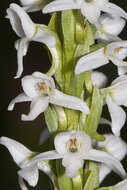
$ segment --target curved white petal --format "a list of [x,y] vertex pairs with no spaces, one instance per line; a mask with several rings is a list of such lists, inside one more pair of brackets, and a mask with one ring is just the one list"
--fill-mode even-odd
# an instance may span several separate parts
[[66,168],[66,176],[70,178],[76,177],[75,176],[77,172],[83,165],[83,160],[77,157],[76,158],[73,154],[73,156],[68,156],[64,157],[62,161],[62,165]]
[[109,3],[106,3],[102,10],[105,12],[106,12],[112,15],[113,16],[118,17],[122,17],[126,19],[127,19],[127,14],[123,9],[116,5],[112,3],[108,2]]
[[83,153],[89,151],[91,148],[91,142],[90,138],[85,132],[81,131],[70,131],[68,132],[64,132],[57,134],[54,140],[54,142],[55,148],[58,153],[62,155],[64,155],[68,153],[67,144],[70,139],[75,139],[77,140],[77,144],[82,146],[80,148],[79,152],[80,150],[82,154]]
[[123,109],[119,106],[108,96],[106,97],[106,101],[110,115],[111,115],[112,125],[112,130],[114,134],[114,135],[118,136],[120,135],[120,131],[124,124],[126,120],[126,115]]
[[11,111],[13,110],[16,103],[23,102],[31,101],[33,100],[24,93],[22,93],[20,94],[12,100],[8,106],[8,110]]
[[19,78],[21,75],[23,71],[23,56],[25,56],[27,52],[29,43],[27,38],[22,38],[19,43],[18,46],[17,54],[18,68],[15,78]]
[[[28,41],[24,44],[23,55],[24,56],[25,56],[27,52],[29,44],[29,41]],[[19,39],[15,41],[14,46],[18,52],[18,50],[20,45],[20,43],[22,39]]]
[[114,186],[115,188],[115,190],[126,190],[127,188],[127,179],[124,180]]
[[99,169],[99,183],[101,183],[104,179],[112,170],[104,164],[100,164]]
[[26,36],[28,37],[26,38],[30,38],[34,35],[35,31],[35,25],[32,21],[28,15],[23,9],[24,8],[22,8],[18,5],[14,3],[10,4],[10,10],[11,8],[14,12],[15,10],[15,12],[19,18],[22,25],[22,27]]
[[37,32],[35,34],[32,39],[34,41],[43,43],[49,47],[51,48],[55,46],[56,44],[56,40],[54,36],[50,34],[49,34],[45,31],[43,30],[43,26],[41,29],[41,25],[39,26],[38,27]]
[[62,157],[62,155],[61,155],[54,150],[55,151],[50,151],[42,153],[39,154],[32,159],[32,160],[28,163],[33,164],[39,161],[48,160],[61,159]]
[[93,84],[99,87],[100,88],[104,88],[105,87],[108,80],[107,76],[103,73],[102,72],[94,71],[93,71],[91,75],[91,77]]
[[21,189],[22,190],[28,190],[28,189],[25,184],[23,178],[19,176],[18,179],[19,185]]
[[0,140],[0,144],[4,145],[9,151],[17,165],[20,166],[21,163],[26,160],[35,153],[32,152],[23,145],[20,143],[14,140],[7,137],[1,137]]
[[[107,45],[107,47],[106,47],[106,52],[105,53],[107,57],[108,55],[110,55],[115,49],[123,47],[122,48],[127,48],[127,41],[123,41],[121,40],[122,41],[112,42],[112,43],[110,43],[109,45]],[[127,54],[127,53],[125,54],[125,52],[124,52],[124,57],[120,57],[120,58],[125,58]],[[116,56],[119,52],[116,53]],[[126,52],[127,52],[127,51]]]
[[112,16],[108,14],[104,14],[100,16],[99,21],[98,21],[101,25],[100,29],[105,33],[109,34],[110,35],[116,36],[120,34],[120,33],[124,27],[126,23],[126,22],[123,18],[117,17],[112,17]]
[[38,170],[37,165],[31,165],[33,166],[29,166],[22,169],[18,171],[18,175],[22,177],[24,179],[30,184],[28,185],[34,186],[32,187],[36,186],[37,182],[38,182],[39,174]]
[[30,111],[28,115],[22,114],[21,119],[25,121],[31,121],[37,118],[40,114],[41,113],[45,111],[48,106],[49,102],[49,97],[47,96],[45,97],[41,97],[36,99],[32,101],[30,108]]
[[76,9],[80,9],[80,6],[76,1],[72,0],[63,0],[65,1],[61,0],[56,0],[52,2],[47,5],[43,8],[43,13],[49,13],[59,11],[65,10]]
[[120,66],[121,68],[121,66],[126,68],[127,66],[127,62],[123,61],[119,58],[115,56],[111,55],[113,56],[109,56],[109,58],[113,63],[119,67]]
[[55,88],[54,93],[51,97],[50,95],[50,103],[65,107],[71,109],[75,110],[79,110],[84,113],[87,114],[89,114],[89,109],[86,103],[82,100],[76,97],[65,94],[56,89]]
[[110,61],[105,57],[104,52],[104,48],[102,48],[96,51],[94,51],[94,52],[84,56],[79,59],[75,68],[75,74],[79,74],[85,71],[91,70],[99,67],[108,63]]
[[119,160],[120,161],[124,158],[127,153],[127,144],[119,137],[117,137],[111,134],[107,134],[103,136],[105,136],[105,141],[101,142],[97,142],[97,147],[99,148],[103,148],[109,153]]
[[30,6],[35,6],[41,3],[43,0],[20,0],[20,1],[23,6],[32,7]]
[[114,157],[107,153],[106,152],[92,149],[86,154],[88,155],[84,155],[84,159],[86,160],[90,160],[100,162],[105,164],[115,172],[123,178],[127,177],[126,176],[126,173],[121,163]]
[[100,120],[100,122],[98,123],[103,124],[110,125],[111,127],[111,122],[110,121],[106,119],[101,117]]
[[13,9],[9,8],[7,10],[7,18],[9,18],[11,25],[16,34],[20,37],[23,37],[25,34],[23,29],[21,23],[20,19],[17,14]]

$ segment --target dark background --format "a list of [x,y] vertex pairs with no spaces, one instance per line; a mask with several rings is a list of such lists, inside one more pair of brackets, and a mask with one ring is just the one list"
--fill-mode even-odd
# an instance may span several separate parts
[[[41,133],[45,127],[44,118],[42,113],[35,121],[29,122],[25,122],[20,119],[22,113],[28,113],[29,109],[29,103],[24,103],[16,104],[14,111],[8,113],[7,109],[9,102],[17,95],[22,91],[20,79],[15,79],[13,78],[17,70],[17,62],[16,57],[17,53],[14,47],[14,41],[18,39],[18,38],[12,29],[10,24],[5,17],[6,13],[6,9],[8,8],[10,3],[18,3],[20,1],[4,0],[0,2],[0,118],[0,136],[6,136],[10,138],[14,139],[20,142],[33,151],[40,151],[47,150],[47,145],[46,143],[42,146],[39,145],[39,138]],[[16,165],[13,161],[11,156],[7,149],[1,146],[0,147],[0,190],[18,190],[20,189],[18,185],[17,176],[18,167]],[[24,59],[24,71],[22,76],[29,74],[35,71],[39,71],[45,73],[50,66],[47,54],[45,50],[41,45],[42,44],[32,42],[30,44],[28,52]],[[30,14],[34,22],[40,23],[47,24],[50,18],[50,15],[44,15],[43,16],[41,12],[38,12]],[[46,190],[50,189],[49,181],[47,176],[41,172],[39,182],[37,186],[33,189],[40,190],[46,188]],[[116,76],[116,67],[112,64],[102,68],[109,77],[111,82]],[[119,5],[127,11],[127,0],[115,0],[111,2],[113,2]],[[119,178],[113,174],[108,177],[108,184],[114,184]],[[127,131],[126,126],[122,130],[123,139],[127,140]],[[127,39],[127,26],[121,34],[122,39]],[[127,170],[127,163],[124,159],[124,165]],[[34,188],[29,187],[30,190]],[[105,128],[104,133],[106,129]]]

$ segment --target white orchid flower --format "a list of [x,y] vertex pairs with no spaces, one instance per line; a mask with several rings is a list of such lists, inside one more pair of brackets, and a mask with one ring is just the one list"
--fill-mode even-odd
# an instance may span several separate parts
[[118,41],[120,42],[115,42],[111,43],[104,48],[104,47],[87,55],[84,56],[79,59],[75,68],[75,73],[78,74],[82,73],[82,72],[98,68],[101,66],[105,65],[109,63],[109,61],[112,61],[118,68],[118,74],[121,75],[125,74],[127,71],[127,62],[123,61],[123,58],[124,60],[126,56],[127,58],[127,41]]
[[[53,182],[54,184],[54,178],[53,173],[51,169],[46,161],[42,161],[34,163],[35,164],[30,164],[30,163],[32,159],[37,153],[31,151],[25,147],[25,146],[18,142],[14,140],[7,137],[1,137],[0,140],[0,144],[4,145],[9,151],[12,156],[15,163],[21,168],[18,172],[19,178],[19,184],[22,190],[27,190],[27,186],[26,188],[23,178],[24,179],[28,182],[29,185],[34,187],[37,184],[39,176],[39,171],[37,170],[40,170],[47,174],[51,179]],[[27,166],[28,165],[30,166]]]
[[80,9],[82,14],[82,15],[86,17],[90,23],[95,24],[98,22],[98,19],[101,14],[101,11],[111,14],[113,16],[118,17],[122,17],[126,19],[127,19],[127,14],[123,9],[112,3],[111,3],[107,0],[55,0],[44,7],[43,12],[44,13],[49,13],[59,11],[75,9]]
[[7,10],[7,18],[9,18],[11,24],[13,29],[16,33],[21,39],[16,41],[15,44],[16,50],[17,48],[17,52],[18,70],[15,78],[19,78],[21,75],[23,71],[23,56],[25,56],[27,52],[30,40],[31,41],[33,41],[43,43],[49,47],[54,47],[56,43],[56,40],[54,36],[48,33],[45,26],[43,25],[35,24],[30,18],[26,12],[21,7],[16,4],[12,3],[8,9]]
[[127,105],[127,75],[123,75],[115,79],[112,83],[110,87],[103,89],[102,90],[102,94],[106,89],[107,93],[105,100],[108,107],[109,112],[111,117],[111,123],[112,131],[114,134],[114,135],[118,136],[120,135],[120,131],[124,124],[125,124],[126,118],[126,114],[124,110],[120,106],[122,105],[126,107]]
[[86,114],[89,114],[89,109],[86,103],[82,100],[76,97],[70,96],[65,94],[61,92],[55,88],[55,84],[53,78],[50,77],[45,74],[43,74],[39,72],[35,72],[31,75],[28,75],[22,78],[22,87],[24,91],[24,93],[19,94],[17,97],[12,100],[8,107],[8,110],[13,110],[15,103],[22,102],[31,101],[30,111],[28,115],[22,115],[22,120],[33,120],[41,113],[45,111],[49,104],[49,103],[64,107],[71,109],[78,110]]
[[43,153],[40,154],[34,157],[31,162],[33,164],[37,161],[45,160],[62,159],[62,164],[65,168],[67,177],[71,178],[75,176],[79,168],[81,168],[83,165],[83,160],[90,160],[98,162],[104,163],[110,167],[117,173],[121,176],[125,178],[126,174],[120,162],[115,158],[109,154],[103,151],[93,149],[91,144],[91,140],[89,136],[85,133],[82,131],[71,131],[67,132],[64,132],[57,134],[54,140],[55,149],[54,151],[50,151]]
[[24,9],[29,12],[32,12],[41,10],[43,6],[42,5],[42,4],[44,0],[20,0],[21,3]]
[[105,87],[108,80],[107,76],[103,73],[102,72],[94,71],[91,73],[91,79],[94,85],[95,85],[99,88],[104,88]]
[[112,17],[112,16],[108,14],[104,14],[100,16],[98,20],[99,26],[96,28],[98,28],[96,33],[95,35],[95,39],[98,39],[102,41],[117,41],[121,39],[117,36],[120,34],[124,27],[126,23],[125,19],[118,17]]
[[[97,148],[102,148],[107,152],[111,154],[113,156],[120,161],[124,158],[127,153],[127,144],[119,137],[117,137],[111,134],[107,134],[103,136],[105,136],[105,141],[101,142],[97,142],[96,147]],[[100,164],[99,169],[99,182],[101,183],[107,175],[111,172],[111,168],[107,167],[104,163]]]

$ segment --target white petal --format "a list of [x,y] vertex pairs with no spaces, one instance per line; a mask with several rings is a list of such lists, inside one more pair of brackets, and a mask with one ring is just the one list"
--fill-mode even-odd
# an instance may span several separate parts
[[[24,57],[26,54],[28,49],[29,43],[29,41],[26,41],[28,42],[24,44],[23,55]],[[14,46],[16,49],[17,51],[19,48],[19,46],[22,39],[19,39],[15,41]]]
[[91,2],[93,3],[89,2],[88,3],[84,1],[84,2],[81,7],[81,13],[87,18],[89,22],[93,24],[97,22],[101,12],[99,4],[98,5],[97,1],[95,1]]
[[118,75],[123,75],[127,73],[127,67],[122,66],[118,66]]
[[61,0],[56,0],[52,2],[45,6],[43,10],[43,13],[49,13],[59,11],[65,10],[76,9],[80,9],[80,7],[78,3],[73,0],[63,0],[65,1]]
[[114,135],[118,136],[120,135],[120,131],[124,124],[126,120],[126,115],[123,109],[119,106],[108,96],[107,95],[106,101],[110,115],[111,115],[112,125],[112,131],[114,134]]
[[126,190],[127,188],[127,179],[124,180],[114,186],[115,190]]
[[14,140],[7,137],[1,137],[0,140],[0,144],[4,145],[9,151],[17,165],[20,166],[21,163],[26,160],[35,153],[32,152],[23,145],[20,143]]
[[22,189],[20,190],[28,190],[28,189],[25,184],[23,178],[19,176],[18,179],[20,188]]
[[38,181],[39,175],[37,165],[31,165],[33,166],[26,167],[18,171],[18,175],[25,179],[29,184],[30,185],[34,187],[34,185],[35,187]]
[[62,155],[61,155],[54,150],[55,151],[50,151],[42,153],[39,154],[32,159],[32,160],[28,163],[33,164],[39,161],[48,160],[61,159],[62,157]]
[[100,164],[99,169],[99,183],[101,183],[104,179],[112,170],[104,164]]
[[126,22],[125,20],[119,17],[112,17],[112,16],[108,14],[104,14],[102,15],[101,15],[99,19],[99,23],[101,24],[101,28],[104,32],[109,34],[112,35],[116,36],[120,34],[120,33],[124,27]]
[[15,98],[11,101],[8,107],[8,110],[11,111],[14,109],[15,103],[24,102],[31,101],[33,100],[24,93],[19,94],[16,98]]
[[41,3],[43,0],[20,0],[21,4],[24,6],[29,6],[27,7],[31,6],[35,6]]
[[111,127],[111,122],[110,121],[106,119],[101,117],[100,122],[98,123],[103,124],[110,125]]
[[30,108],[30,111],[28,115],[22,114],[22,115],[21,119],[25,121],[31,121],[37,118],[40,114],[41,113],[45,111],[48,106],[49,102],[49,97],[47,96],[45,97],[42,98],[42,97],[32,101]]
[[17,17],[18,15],[22,25],[22,27],[26,36],[29,38],[30,38],[34,35],[35,31],[35,25],[32,21],[28,15],[23,9],[24,8],[22,8],[16,4],[15,3],[11,3],[13,4],[10,4],[10,9],[12,9],[17,15]]
[[16,74],[15,78],[19,78],[21,75],[23,71],[23,56],[25,56],[26,55],[29,43],[27,38],[22,38],[20,41],[17,52],[17,56],[18,66],[18,70]]
[[97,145],[98,148],[103,148],[109,153],[119,160],[120,161],[124,158],[127,153],[127,144],[119,137],[117,137],[111,134],[108,134],[104,135],[106,139],[106,140],[102,142],[98,142]]
[[100,162],[104,163],[105,164],[115,172],[123,178],[127,177],[126,176],[126,173],[121,163],[114,157],[107,153],[106,152],[92,149],[86,154],[88,155],[84,155],[84,159],[89,160]]
[[104,7],[103,6],[103,11],[104,11],[112,15],[113,16],[118,17],[122,17],[126,19],[127,19],[127,14],[123,9],[116,5],[112,3],[106,3]]
[[84,113],[87,114],[89,114],[89,109],[86,103],[82,100],[76,97],[65,94],[56,89],[55,89],[54,93],[51,97],[50,95],[50,103],[65,107],[71,109],[75,110],[79,110]]
[[7,18],[9,18],[11,24],[13,29],[15,32],[19,37],[23,37],[25,34],[23,29],[21,23],[20,19],[17,14],[13,9],[9,8],[7,10]]
[[54,140],[54,142],[55,148],[58,153],[62,155],[64,155],[68,153],[67,144],[67,142],[71,139],[77,139],[78,144],[79,144],[83,145],[80,147],[80,151],[84,153],[85,151],[87,154],[87,150],[88,152],[91,148],[91,142],[90,138],[85,132],[81,131],[70,131],[68,132],[64,132],[60,133],[57,135],[56,136]]
[[91,75],[91,77],[93,84],[99,87],[100,88],[104,88],[105,87],[108,80],[107,76],[103,73],[102,72],[94,71],[93,71]]
[[41,29],[41,24],[38,28],[36,33],[32,39],[34,41],[40,42],[45,44],[46,45],[51,48],[55,46],[56,44],[56,40],[54,36],[43,30],[43,26]]
[[109,56],[109,58],[113,63],[119,67],[119,66],[122,67],[120,66],[127,67],[127,62],[123,61],[119,58],[115,56]]
[[62,165],[66,168],[66,176],[70,178],[76,177],[75,176],[77,172],[83,165],[83,160],[77,157],[76,158],[73,154],[73,156],[68,156],[64,157],[62,161]]
[[91,70],[99,67],[108,63],[109,62],[107,58],[105,57],[104,52],[104,48],[102,48],[96,51],[94,51],[94,52],[84,56],[79,59],[75,68],[75,74],[79,74],[85,71]]

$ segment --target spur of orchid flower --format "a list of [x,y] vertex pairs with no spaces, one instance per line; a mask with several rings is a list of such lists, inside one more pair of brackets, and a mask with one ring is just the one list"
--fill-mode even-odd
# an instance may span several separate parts
[[[124,158],[127,153],[127,144],[120,138],[122,137],[118,137],[111,134],[106,134],[104,135],[105,137],[105,141],[101,142],[97,141],[95,145],[96,148],[98,149],[102,149],[104,150],[113,156],[120,161]],[[99,167],[99,182],[101,183],[107,175],[111,172],[111,168],[107,167],[105,164],[101,163]]]
[[106,14],[102,14],[99,18],[98,21],[99,25],[97,27],[97,31],[95,35],[95,39],[99,39],[98,40],[103,42],[104,41],[117,41],[121,39],[117,36],[120,34],[124,27],[126,23],[126,20],[122,18],[118,17],[114,17],[110,15],[105,13]]
[[96,51],[95,51],[84,56],[79,59],[75,68],[75,73],[78,74],[82,73],[82,72],[98,68],[101,66],[108,64],[110,60],[111,61],[116,65],[118,69],[118,74],[121,75],[125,74],[127,71],[127,62],[123,61],[123,59],[125,59],[127,55],[127,41],[117,41],[119,42],[115,42],[111,43],[104,48],[104,47],[101,48]]
[[15,48],[17,49],[17,53],[18,69],[17,73],[15,78],[19,78],[21,75],[23,71],[23,56],[25,56],[27,52],[30,41],[33,41],[43,43],[47,46],[51,48],[55,46],[56,44],[56,40],[54,36],[50,34],[48,27],[44,25],[36,24],[32,21],[28,15],[24,10],[23,8],[22,8],[18,5],[14,3],[13,2],[7,10],[7,18],[9,19],[13,29],[15,32],[21,39],[17,40],[15,43]]
[[90,160],[98,162],[104,163],[109,167],[111,168],[117,173],[121,176],[125,178],[126,174],[122,166],[118,160],[109,154],[103,151],[97,150],[92,148],[91,140],[90,138],[85,132],[81,131],[71,131],[67,132],[64,132],[57,134],[54,140],[55,150],[46,152],[39,154],[36,156],[31,160],[31,164],[33,164],[36,162],[43,160],[47,160],[62,159],[62,164],[65,168],[67,177],[71,178],[75,176],[78,170],[78,169],[82,167],[84,163],[83,160]]
[[40,161],[33,164],[31,164],[27,167],[26,165],[28,165],[32,159],[37,153],[31,151],[23,145],[20,143],[14,140],[7,137],[1,137],[0,140],[0,144],[4,145],[9,151],[12,156],[15,163],[21,168],[18,172],[19,180],[19,184],[22,190],[27,189],[24,182],[24,178],[27,181],[30,186],[36,186],[37,183],[39,178],[39,170],[42,171],[48,175],[52,181],[55,186],[54,180],[55,176],[50,167],[48,163],[48,161]]
[[111,117],[111,122],[112,132],[117,136],[121,135],[120,134],[120,131],[124,124],[125,124],[126,118],[126,114],[124,110],[120,106],[122,105],[126,107],[127,105],[127,75],[122,75],[114,80],[111,84],[112,85],[106,88],[102,89],[101,88],[101,92],[105,94],[105,101],[108,107],[109,112]]
[[43,13],[49,13],[59,11],[75,9],[80,9],[83,16],[85,16],[90,23],[94,24],[98,23],[98,19],[101,14],[101,11],[108,13],[112,16],[117,17],[122,17],[126,19],[127,19],[127,13],[121,8],[114,4],[109,2],[109,0],[56,0],[46,5],[43,9]]
[[31,101],[30,111],[28,115],[23,114],[22,116],[22,120],[33,120],[41,113],[45,111],[49,104],[49,103],[64,107],[76,110],[78,110],[86,114],[89,114],[89,109],[86,103],[82,100],[76,97],[65,94],[61,92],[55,88],[55,84],[53,78],[39,72],[35,72],[31,75],[28,75],[22,78],[22,87],[24,91],[24,93],[19,94],[17,97],[12,100],[8,107],[8,110],[13,110],[15,103]]

